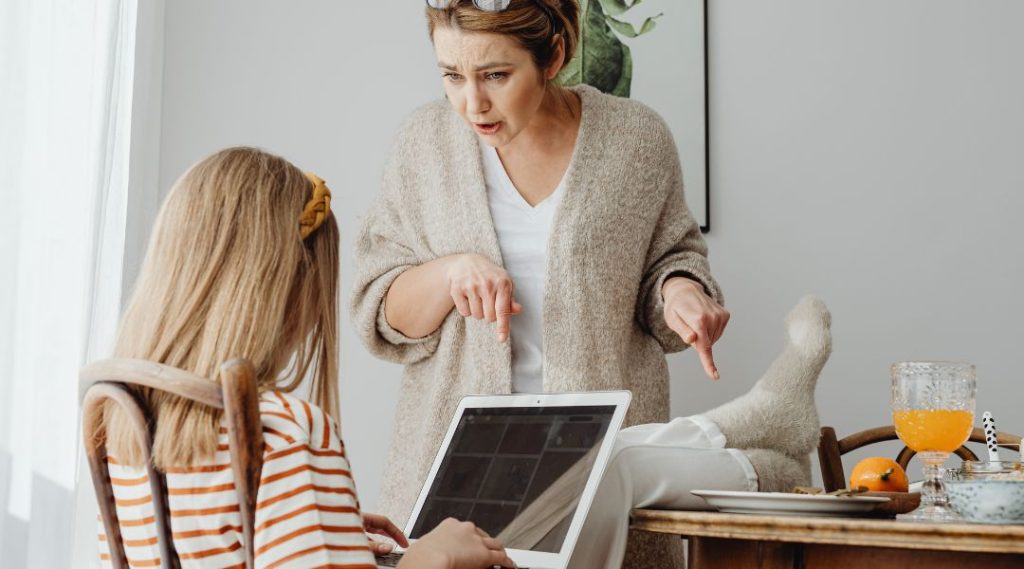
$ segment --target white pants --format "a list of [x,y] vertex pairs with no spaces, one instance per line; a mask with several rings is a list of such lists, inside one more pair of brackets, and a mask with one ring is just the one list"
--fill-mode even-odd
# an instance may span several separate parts
[[667,423],[639,425],[622,430],[618,435],[614,449],[570,561],[570,569],[620,568],[626,547],[630,511],[634,508],[652,507],[669,509],[700,510],[709,509],[703,499],[690,494],[690,490],[701,489],[755,491],[759,488],[757,476],[751,463],[739,450],[725,448],[725,437],[712,421],[701,415],[677,418]]

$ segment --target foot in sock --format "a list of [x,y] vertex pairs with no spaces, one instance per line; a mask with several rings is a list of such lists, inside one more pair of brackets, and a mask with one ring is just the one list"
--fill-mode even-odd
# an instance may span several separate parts
[[758,490],[762,492],[788,492],[797,486],[807,486],[811,485],[810,462],[808,457],[795,458],[775,450],[765,449],[746,449],[742,452],[750,461],[758,477]]
[[749,392],[704,414],[719,426],[726,438],[726,447],[745,449],[774,449],[793,457],[805,457],[817,446],[820,426],[813,393],[819,376],[831,352],[830,313],[822,301],[813,297],[805,297],[790,311],[785,320],[786,340],[784,350]]

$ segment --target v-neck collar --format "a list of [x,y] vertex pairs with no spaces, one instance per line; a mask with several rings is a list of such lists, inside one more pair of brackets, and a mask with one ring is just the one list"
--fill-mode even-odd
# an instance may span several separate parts
[[564,191],[565,176],[568,171],[568,166],[555,188],[549,195],[535,205],[531,205],[520,192],[511,179],[495,147],[490,146],[482,141],[478,142],[481,153],[486,154],[481,159],[490,162],[490,169],[487,164],[482,164],[486,181],[488,169],[493,170],[498,179],[491,182],[496,181],[502,193],[515,203],[516,207],[528,215],[531,219],[536,217],[549,208],[557,205],[558,199]]
[[[479,253],[484,255],[500,266],[504,267],[496,232],[490,213],[479,145],[479,136],[469,128],[458,114],[452,111],[450,117],[457,140],[455,150],[458,154],[455,164],[468,165],[465,169],[457,173],[458,192],[465,207],[470,225],[465,229],[477,245]],[[558,226],[559,220],[576,196],[586,186],[579,181],[587,174],[578,166],[583,158],[591,153],[591,144],[587,132],[593,111],[591,98],[599,92],[585,83],[569,88],[580,97],[580,111],[581,115],[576,142],[569,164],[562,178],[563,192],[554,215],[554,226]]]

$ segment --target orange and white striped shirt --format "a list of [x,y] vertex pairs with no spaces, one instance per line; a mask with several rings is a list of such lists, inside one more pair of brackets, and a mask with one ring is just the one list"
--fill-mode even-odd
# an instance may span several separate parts
[[[377,569],[364,529],[349,464],[332,419],[319,408],[298,398],[275,391],[261,395],[260,406],[265,444],[264,461],[255,517],[255,566],[262,568],[291,567],[342,567],[348,569]],[[222,426],[216,455],[210,464],[167,470],[166,475],[173,541],[183,567],[245,567],[240,512],[231,469],[226,430]],[[145,470],[120,465],[111,457],[109,467],[126,554],[131,567],[158,567],[160,562],[153,503]],[[110,566],[110,557],[103,528],[100,523],[100,551],[104,566]]]

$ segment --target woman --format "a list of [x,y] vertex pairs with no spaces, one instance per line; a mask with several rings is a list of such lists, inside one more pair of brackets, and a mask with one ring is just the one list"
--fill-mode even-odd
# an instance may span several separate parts
[[[403,533],[384,516],[360,513],[348,462],[332,416],[337,416],[337,295],[339,234],[326,185],[317,176],[307,175],[283,159],[249,147],[223,150],[197,163],[175,184],[160,211],[139,280],[120,326],[115,356],[159,362],[216,379],[220,363],[236,357],[247,357],[256,367],[266,447],[255,522],[255,566],[323,566],[375,569],[374,555],[391,549],[369,542],[364,531],[385,535],[407,546]],[[184,567],[245,567],[241,521],[231,473],[226,433],[220,411],[148,389],[138,391],[155,422],[153,465],[166,474],[174,545]],[[106,442],[121,531],[131,566],[159,566],[161,562],[143,456],[125,416],[114,406],[105,409]],[[399,567],[448,569],[514,566],[498,542],[470,524],[447,520],[411,547]],[[307,376],[310,380],[311,403],[290,394]]]
[[587,86],[562,89],[553,79],[576,52],[579,36],[579,6],[577,0],[512,0],[508,2],[428,2],[426,15],[447,99],[421,107],[403,126],[385,171],[381,196],[367,216],[357,243],[352,315],[357,329],[374,355],[406,365],[382,499],[384,509],[397,520],[406,520],[459,397],[467,393],[492,393],[629,389],[635,394],[627,420],[634,424],[668,419],[668,372],[665,355],[694,345],[709,376],[718,377],[711,350],[729,321],[720,290],[709,271],[705,243],[684,202],[682,172],[670,131],[658,115],[640,103],[603,94]]

